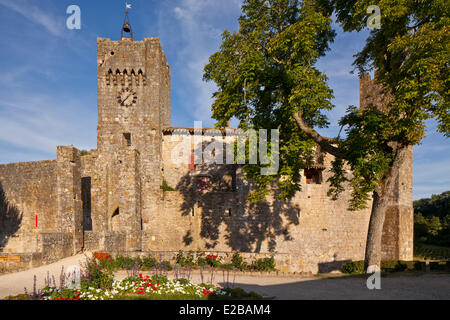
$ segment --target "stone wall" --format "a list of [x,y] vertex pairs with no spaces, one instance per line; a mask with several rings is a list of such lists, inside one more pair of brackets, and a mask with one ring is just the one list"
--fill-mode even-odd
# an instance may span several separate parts
[[[264,202],[252,205],[245,201],[250,187],[243,178],[240,168],[233,165],[217,165],[189,170],[189,165],[173,164],[173,158],[177,151],[169,133],[163,139],[163,158],[164,178],[169,186],[177,190],[163,192],[163,208],[161,216],[155,219],[152,227],[144,229],[143,242],[146,250],[152,251],[165,250],[169,251],[184,250],[208,250],[224,252],[240,251],[246,253],[269,254],[276,253],[276,257],[288,257],[289,265],[285,271],[312,272],[326,272],[338,269],[342,263],[352,260],[360,260],[364,258],[365,247],[370,211],[369,209],[353,212],[347,210],[350,191],[344,192],[338,201],[331,200],[327,195],[328,187],[327,180],[331,173],[322,169],[320,183],[307,184],[303,174],[303,190],[297,193],[291,201],[281,201],[270,196]],[[198,192],[194,181],[197,175],[210,175],[212,184],[210,192]],[[228,191],[223,191],[214,187],[222,184],[214,177],[232,176],[234,171],[235,188]],[[322,165],[329,169],[332,157],[324,156]],[[212,140],[206,136],[206,141]]]
[[100,232],[86,231],[84,235],[84,249],[87,251],[97,251],[118,252],[122,252],[127,250],[126,245],[127,237],[127,233],[123,231],[112,231]]
[[38,248],[38,234],[42,232],[57,232],[59,228],[58,221],[59,220],[58,209],[57,166],[56,161],[52,160],[50,161],[45,161],[21,163],[16,163],[4,165],[0,165],[0,216],[0,251],[13,253],[22,252],[35,252]]
[[70,233],[42,233],[41,235],[39,252],[43,253],[42,254],[42,264],[47,264],[52,263],[69,256],[73,255],[74,250],[73,246],[77,244],[73,240],[73,235]]
[[6,226],[1,229],[2,252],[17,253],[42,252],[44,264],[73,254],[81,251],[83,245],[80,164],[79,151],[73,147],[57,147],[57,160],[0,165],[0,210],[0,226]]

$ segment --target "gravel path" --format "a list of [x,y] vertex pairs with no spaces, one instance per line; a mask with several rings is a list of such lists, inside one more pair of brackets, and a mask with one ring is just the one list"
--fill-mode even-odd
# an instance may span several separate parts
[[[366,278],[362,276],[348,276],[336,275],[303,277],[299,276],[270,276],[238,275],[234,276],[233,272],[223,274],[221,270],[214,274],[213,283],[224,286],[227,282],[231,285],[242,288],[248,291],[254,291],[266,297],[272,297],[276,299],[286,299],[290,300],[305,299],[379,299],[383,300],[410,299],[450,299],[450,274],[424,274],[420,273],[408,274],[392,274],[381,279],[381,290],[369,290],[366,286]],[[43,287],[48,273],[55,276],[58,285],[62,266],[66,269],[72,265],[78,265],[85,260],[85,255],[77,255],[52,264],[20,272],[0,276],[0,298],[23,293],[25,286],[30,293],[33,289],[33,279],[35,274],[37,278],[37,288]],[[202,282],[202,276],[197,270],[191,274],[191,279],[197,283]],[[115,278],[119,280],[127,276],[127,271],[118,271]],[[203,282],[210,282],[211,273],[204,271],[203,276]],[[169,272],[169,277],[174,278],[174,272]]]

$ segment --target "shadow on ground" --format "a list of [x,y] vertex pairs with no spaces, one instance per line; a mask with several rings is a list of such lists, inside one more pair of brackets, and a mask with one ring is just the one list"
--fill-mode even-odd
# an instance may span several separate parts
[[[308,279],[296,281],[294,279],[290,279],[270,278],[262,278],[246,279],[244,282],[239,279],[234,283],[234,287],[240,287],[248,292],[253,291],[266,297],[271,297],[275,299],[288,300],[404,300],[413,300],[417,299],[434,300],[450,299],[450,274],[416,274],[410,275],[381,276],[381,290],[369,290],[366,285],[367,277],[362,275],[356,276],[346,276],[332,277],[324,279]],[[227,282],[220,282],[219,285],[226,286]],[[279,283],[283,281],[287,283]]]

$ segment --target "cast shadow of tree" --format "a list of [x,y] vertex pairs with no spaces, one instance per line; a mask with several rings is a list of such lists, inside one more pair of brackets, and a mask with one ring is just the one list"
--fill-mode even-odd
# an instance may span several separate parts
[[[299,218],[300,208],[289,201],[279,200],[276,196],[276,191],[272,201],[267,201],[256,203],[250,203],[246,200],[252,185],[236,177],[236,173],[240,166],[231,164],[203,164],[197,164],[195,169],[182,177],[176,187],[183,197],[183,201],[181,209],[184,216],[199,213],[194,211],[200,209],[201,213],[201,223],[200,236],[205,242],[206,248],[213,249],[219,245],[221,229],[227,246],[234,250],[242,252],[261,252],[266,241],[266,249],[273,253],[277,246],[277,238],[281,237],[285,242],[294,240],[289,231],[289,225],[299,225]],[[205,177],[210,180],[210,186],[207,192],[200,192],[198,186]],[[192,243],[191,230],[182,239],[187,246]],[[223,223],[225,228],[221,227]]]
[[23,214],[19,212],[18,208],[14,205],[9,202],[3,189],[1,182],[0,183],[0,253],[8,242],[10,237],[14,235],[20,228],[23,218]]

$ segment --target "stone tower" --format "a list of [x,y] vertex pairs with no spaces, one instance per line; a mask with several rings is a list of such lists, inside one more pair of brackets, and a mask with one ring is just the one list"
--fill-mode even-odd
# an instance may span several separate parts
[[162,138],[162,128],[170,125],[170,70],[158,38],[150,38],[138,41],[123,36],[119,42],[106,39],[97,39],[98,105],[98,145],[97,172],[93,178],[93,186],[100,186],[93,193],[94,212],[103,219],[97,219],[97,226],[93,220],[95,230],[124,232],[126,239],[126,250],[143,250],[142,234],[145,227],[160,210],[160,187],[162,183],[161,160]]

